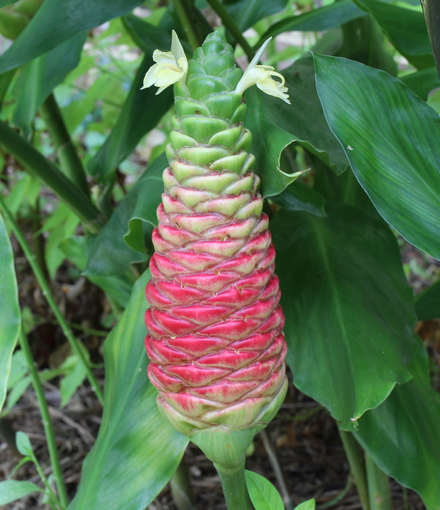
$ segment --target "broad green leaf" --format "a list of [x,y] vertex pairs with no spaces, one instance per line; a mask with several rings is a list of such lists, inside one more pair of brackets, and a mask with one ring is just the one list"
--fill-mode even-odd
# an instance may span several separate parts
[[291,143],[295,141],[314,154],[338,173],[343,172],[349,165],[343,150],[328,127],[315,87],[313,64],[311,58],[305,58],[298,61],[283,72],[290,95],[291,106],[279,100],[268,96],[255,87],[248,90],[245,97],[248,104],[248,113],[246,121],[246,125],[252,133],[254,139],[252,150],[256,157],[256,171],[262,179],[262,192],[265,197],[278,194],[295,179],[278,170],[282,150]]
[[424,101],[428,98],[428,94],[434,89],[440,87],[440,80],[437,71],[435,67],[432,67],[408,74],[400,78],[403,83],[404,83],[416,94]]
[[[137,72],[131,87],[130,92],[112,131],[101,148],[88,164],[88,170],[90,174],[99,180],[105,180],[115,173],[118,166],[127,156],[131,154],[142,137],[149,131],[155,127],[161,118],[171,106],[173,101],[172,87],[156,96],[157,89],[153,87],[141,90],[144,76],[153,63],[152,56],[157,47],[158,42],[164,33],[163,29],[149,25],[149,39],[143,31],[144,46],[146,54]],[[127,22],[132,24],[133,30],[138,26],[130,16]],[[169,51],[169,45],[160,49]],[[164,41],[168,41],[168,36]]]
[[366,413],[359,422],[359,429],[355,436],[380,468],[386,473],[394,478],[401,484],[414,490],[420,494],[428,510],[440,510],[440,395],[430,386],[428,360],[424,347],[420,344],[419,351],[410,367],[414,377],[408,382],[395,388],[386,401],[377,408]]
[[166,158],[164,154],[155,160],[142,175],[130,191],[124,198],[113,213],[111,217],[95,238],[91,241],[89,258],[85,272],[87,276],[121,274],[129,269],[132,263],[142,262],[147,259],[147,254],[144,237],[144,227],[157,225],[156,210],[160,202],[163,189],[162,173],[167,166]]
[[432,66],[434,62],[432,55],[431,47],[422,11],[419,11],[379,0],[354,0],[357,4],[373,16],[387,35],[391,42],[396,48],[403,55],[417,68],[424,68]]
[[104,355],[106,370],[104,414],[96,443],[84,462],[81,481],[77,494],[67,509],[72,510],[121,510],[138,510],[147,506],[157,495],[170,478],[178,465],[188,442],[187,438],[174,430],[166,419],[162,417],[156,404],[156,390],[149,382],[146,374],[147,358],[144,347],[144,339],[146,332],[144,324],[144,315],[147,305],[144,295],[144,289],[150,275],[146,272],[136,283],[128,306],[117,325],[106,340],[104,347]]
[[245,472],[246,482],[250,498],[255,509],[256,510],[284,510],[284,505],[282,499],[277,490],[272,484],[271,482],[264,477],[254,472],[246,470]]
[[300,181],[296,181],[290,185],[281,193],[273,198],[272,200],[283,207],[284,209],[292,211],[305,211],[318,216],[326,216],[324,205],[324,197],[318,192],[309,186]]
[[[94,284],[102,289],[108,297],[115,301],[121,308],[125,309],[128,303],[131,293],[133,284],[132,280],[127,273],[115,276],[88,276],[88,279]],[[66,239],[60,243],[60,248],[65,253],[66,257],[82,271],[85,269],[87,262],[87,238],[83,236],[72,236],[70,239]]]
[[11,369],[12,354],[16,345],[20,329],[20,311],[19,307],[17,285],[14,266],[14,261],[12,249],[3,219],[0,213],[0,259],[1,263],[0,268],[0,411],[2,408],[5,400],[9,374]]
[[100,25],[108,20],[122,15],[130,11],[142,2],[141,0],[114,0],[110,2],[106,0],[63,0],[61,6],[59,0],[45,0],[33,18],[13,44],[0,58],[0,73],[18,67],[50,50],[79,33]]
[[284,9],[288,3],[287,0],[273,0],[269,1],[265,0],[239,0],[233,3],[225,3],[224,7],[225,7],[236,23],[241,32],[243,32],[262,19],[263,19]]
[[314,499],[310,499],[310,500],[305,501],[297,506],[296,506],[294,510],[315,510],[316,504],[316,503]]
[[440,223],[439,219],[440,201],[440,144],[440,116],[416,96],[399,80],[383,72],[346,59],[314,55],[318,92],[328,124],[343,147],[354,173],[380,214],[408,241],[436,258],[440,258]]
[[25,481],[12,480],[0,481],[0,505],[5,505],[12,502],[25,497],[35,492],[43,492],[42,489],[33,483]]
[[14,86],[13,94],[17,99],[17,104],[14,111],[13,118],[13,122],[19,127],[24,128],[30,125],[37,111],[55,87],[62,82],[68,73],[77,66],[83,46],[88,32],[79,32],[78,34],[46,53],[26,64],[20,72]]
[[416,297],[416,301],[415,305],[416,313],[418,320],[423,321],[429,320],[436,319],[440,318],[440,281],[438,281],[429,287]]
[[261,37],[257,46],[260,46],[267,39],[287,31],[322,31],[339,26],[357,18],[365,16],[365,13],[350,0],[340,0],[329,5],[295,16],[285,18],[271,26]]
[[334,418],[340,421],[341,428],[348,430],[355,428],[356,422],[365,411],[375,407],[385,400],[396,383],[404,383],[412,376],[406,367],[418,346],[412,334],[415,320],[412,291],[404,277],[398,246],[395,238],[386,225],[371,218],[351,207],[340,204],[327,209],[328,217],[323,218],[300,212],[283,211],[275,215],[270,224],[277,253],[277,273],[280,279],[283,309],[286,317],[285,334],[289,348],[288,361],[294,375],[294,384],[303,392],[327,407]]
[[31,455],[32,457],[33,451],[32,445],[28,436],[28,435],[23,432],[19,431],[16,434],[16,445],[17,449],[22,455],[26,456]]

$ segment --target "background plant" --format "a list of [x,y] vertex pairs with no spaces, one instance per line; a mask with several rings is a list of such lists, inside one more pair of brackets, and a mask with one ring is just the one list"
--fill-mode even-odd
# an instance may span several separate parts
[[[240,63],[250,58],[268,37],[273,37],[264,62],[283,69],[293,106],[288,106],[250,90],[245,95],[250,113],[246,122],[254,137],[253,147],[277,252],[277,270],[282,286],[289,364],[297,388],[324,406],[338,423],[364,509],[390,508],[387,475],[418,492],[429,510],[440,508],[440,399],[430,381],[436,381],[435,367],[414,331],[415,321],[440,317],[440,289],[438,281],[415,299],[405,277],[399,247],[402,238],[433,257],[440,258],[440,183],[438,46],[435,2],[424,2],[425,17],[416,1],[344,0],[323,3],[253,0],[161,3],[135,0],[64,0],[62,10],[58,1],[1,0],[0,27],[4,52],[0,58],[0,140],[3,162],[1,208],[0,250],[4,274],[0,282],[0,402],[10,387],[5,413],[32,378],[36,393],[47,374],[32,375],[32,359],[26,357],[26,334],[37,319],[25,320],[17,349],[21,321],[30,315],[19,311],[9,232],[17,239],[70,346],[70,356],[58,371],[67,399],[85,378],[101,393],[90,355],[64,318],[56,294],[56,272],[64,260],[104,292],[110,305],[105,325],[117,323],[104,343],[105,391],[102,425],[97,441],[83,466],[83,479],[73,500],[66,492],[52,433],[46,430],[54,477],[44,483],[51,508],[145,508],[177,470],[188,440],[170,428],[156,409],[155,392],[144,375],[148,361],[143,349],[144,287],[148,279],[147,262],[152,252],[150,237],[162,188],[161,174],[167,162],[163,153],[169,131],[172,92],[139,91],[154,49],[169,49],[172,28],[177,31],[189,55],[213,28],[225,31]],[[38,489],[27,482],[9,481],[0,483],[3,504]],[[145,154],[145,138],[159,140],[154,149]],[[21,439],[20,447],[30,459],[32,448]],[[302,178],[294,183],[292,173],[307,169]],[[302,36],[283,44],[288,33]],[[141,173],[140,155],[149,162]],[[44,414],[44,391],[39,402]]]

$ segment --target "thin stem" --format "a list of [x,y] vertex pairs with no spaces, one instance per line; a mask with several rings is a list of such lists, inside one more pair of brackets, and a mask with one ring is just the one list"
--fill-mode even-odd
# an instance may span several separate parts
[[363,510],[371,510],[370,505],[368,491],[368,487],[364,462],[364,458],[362,449],[355,439],[352,433],[341,430],[339,430],[340,435],[350,467],[350,469],[353,475]]
[[176,11],[177,15],[181,22],[188,40],[193,50],[197,49],[201,45],[203,41],[199,40],[198,34],[196,32],[193,25],[190,12],[191,8],[188,4],[186,0],[174,0],[174,4]]
[[230,469],[215,463],[214,464],[219,475],[223,490],[228,510],[253,510],[246,485],[244,465],[245,462],[243,458],[243,463],[234,469]]
[[368,483],[370,506],[371,510],[392,510],[392,505],[390,489],[388,476],[379,468],[368,453],[365,453],[365,459],[366,471]]
[[65,485],[60,464],[59,455],[56,445],[54,430],[43,388],[38,375],[38,372],[35,366],[30,347],[27,337],[22,327],[20,333],[19,340],[22,352],[23,352],[31,378],[33,387],[37,398],[42,419],[51,465],[60,501],[65,509],[68,504],[67,490]]
[[288,491],[283,472],[280,465],[275,448],[266,430],[262,430],[260,434],[261,434],[262,440],[267,453],[279,486],[285,508],[285,510],[293,510],[293,504]]
[[98,231],[103,222],[101,214],[86,194],[74,184],[54,166],[38,151],[3,121],[0,121],[0,142],[3,147],[26,167],[31,174],[37,176],[47,184],[61,199],[67,203],[71,208],[85,223],[91,231]]
[[194,510],[194,497],[190,480],[188,467],[183,457],[170,482],[170,485],[172,496],[178,510]]
[[222,3],[217,0],[207,0],[208,2],[221,19],[224,25],[229,31],[246,54],[250,62],[255,55],[254,51],[248,43],[237,26],[234,20],[230,15]]
[[59,159],[62,170],[73,183],[88,196],[90,195],[89,188],[87,183],[85,171],[77,152],[73,144],[66,126],[61,112],[53,94],[50,94],[41,107],[40,111],[42,116],[45,121],[58,154]]
[[50,286],[43,273],[23,234],[17,224],[11,213],[4,202],[0,194],[0,210],[2,211],[19,243],[34,273],[45,297],[70,345],[84,367],[89,381],[96,394],[99,401],[103,405],[104,400],[102,391],[90,367],[88,362],[84,356],[83,352],[62,314],[55,300],[51,291]]

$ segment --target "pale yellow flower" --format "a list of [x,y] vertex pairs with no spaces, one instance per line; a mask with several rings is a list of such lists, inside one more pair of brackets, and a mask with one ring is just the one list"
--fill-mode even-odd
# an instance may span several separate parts
[[153,85],[159,87],[156,95],[160,93],[169,86],[185,78],[188,70],[188,62],[182,46],[177,35],[173,29],[172,34],[172,43],[170,52],[164,52],[156,49],[153,54],[153,59],[156,63],[149,69],[144,78],[142,90]]
[[[285,85],[285,78],[271,66],[265,65],[257,65],[258,62],[271,39],[271,38],[264,43],[250,63],[236,87],[235,91],[240,94],[243,94],[246,89],[256,84],[259,89],[269,95],[277,97],[290,104],[287,87]],[[279,81],[274,79],[275,76]]]

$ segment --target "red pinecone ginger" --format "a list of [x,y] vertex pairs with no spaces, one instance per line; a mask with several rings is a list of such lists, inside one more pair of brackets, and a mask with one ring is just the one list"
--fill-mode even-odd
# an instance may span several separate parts
[[[163,173],[165,189],[157,214],[159,222],[153,233],[154,252],[150,264],[152,278],[145,291],[150,307],[146,313],[147,336],[146,347],[150,360],[148,372],[151,381],[159,391],[158,403],[174,426],[200,446],[214,462],[228,462],[242,455],[255,433],[265,427],[278,411],[286,392],[285,363],[286,346],[282,330],[285,319],[279,304],[280,295],[278,278],[274,273],[275,252],[268,227],[268,217],[262,212],[263,200],[259,193],[259,178],[251,170],[255,158],[248,152],[252,137],[243,125],[246,107],[242,99],[243,80],[239,81],[242,73],[235,65],[231,48],[220,34],[212,33],[197,51],[188,67],[183,52],[173,39],[173,53],[155,55],[156,64],[146,77],[146,87],[155,83],[165,89],[160,56],[175,57],[175,93],[176,111],[170,145],[167,151],[170,166]],[[223,454],[226,439],[241,453]],[[268,76],[278,88],[278,96],[286,101],[285,88]]]

